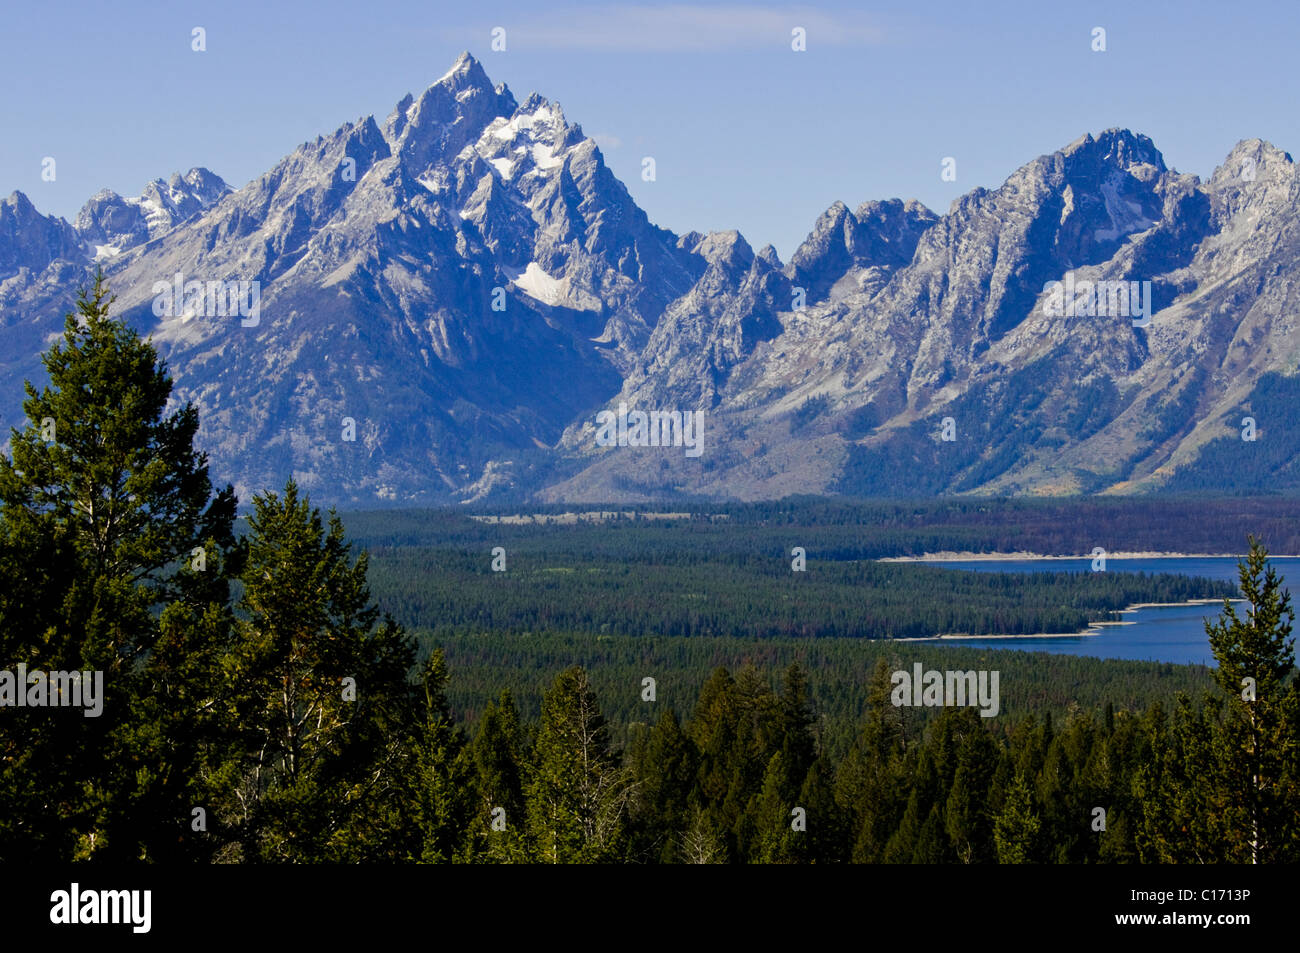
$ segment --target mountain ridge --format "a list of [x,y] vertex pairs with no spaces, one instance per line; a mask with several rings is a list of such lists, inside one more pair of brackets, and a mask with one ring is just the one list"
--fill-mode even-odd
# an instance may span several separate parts
[[[1143,492],[1214,478],[1196,467],[1241,458],[1231,482],[1272,462],[1248,489],[1287,489],[1297,468],[1286,420],[1258,420],[1257,440],[1226,444],[1257,391],[1276,404],[1300,354],[1293,312],[1300,188],[1290,155],[1258,139],[1242,140],[1207,181],[1169,169],[1150,138],[1120,128],[1085,135],[1016,169],[999,188],[970,190],[941,215],[902,198],[830,205],[786,263],[735,231],[677,234],[652,224],[579,126],[537,92],[520,102],[467,53],[421,95],[405,95],[382,122],[368,115],[302,145],[239,190],[201,167],[149,183],[136,199],[98,192],[72,222],[40,214],[21,192],[0,202],[0,316],[9,345],[0,364],[0,425],[21,426],[21,378],[40,379],[38,357],[91,268],[103,266],[126,320],[153,337],[175,374],[178,398],[196,402],[215,475],[247,497],[292,475],[321,500],[358,505],[473,502],[495,498],[618,502],[675,496],[750,499],[804,492],[865,494]],[[708,452],[696,460],[670,448],[602,447],[594,439],[596,413],[620,406],[708,414]],[[155,286],[183,279],[257,282],[261,317],[250,327],[216,314],[157,314]],[[1050,314],[1048,287],[1068,281],[1137,283],[1152,314],[1139,328],[1125,315]]]

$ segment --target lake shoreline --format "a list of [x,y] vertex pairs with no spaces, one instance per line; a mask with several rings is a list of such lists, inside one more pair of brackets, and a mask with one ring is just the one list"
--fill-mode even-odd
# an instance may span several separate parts
[[[928,553],[918,556],[878,557],[877,562],[983,562],[1049,560],[1059,561],[1080,560],[1092,560],[1092,554],[1066,555],[1051,555],[1028,552],[988,553],[942,551],[935,553]],[[1193,553],[1142,551],[1118,551],[1105,553],[1108,560],[1132,559],[1244,559],[1246,554],[1222,553]],[[1286,554],[1270,554],[1268,559],[1295,559],[1300,557]]]
[[[1073,632],[1050,631],[1026,634],[982,634],[950,630],[938,635],[910,638],[905,641],[996,651],[1037,652],[1053,655],[1073,655],[1215,667],[1215,662],[1204,626],[1218,618],[1224,605],[1223,597],[1208,598],[1199,596],[1172,603],[1154,600],[1130,603]],[[1090,556],[1036,556],[1019,552],[976,553],[943,551],[893,560],[972,573],[1014,574],[1040,572],[1070,573],[1087,572]],[[1241,556],[1198,554],[1184,552],[1155,555],[1142,552],[1108,553],[1107,571],[1121,573],[1138,571],[1196,576],[1228,583],[1236,591]],[[1300,557],[1270,556],[1269,561],[1277,569],[1282,583],[1294,593],[1300,590]],[[1238,591],[1229,600],[1240,615],[1245,604]],[[1143,598],[1136,591],[1130,597]]]
[[[1124,626],[1138,624],[1134,621],[1118,620],[1108,620],[1091,623],[1084,631],[1062,633],[1002,634],[990,634],[986,635],[959,633],[940,634],[935,636],[898,638],[886,640],[896,642],[924,642],[965,640],[1010,639],[1074,638],[1100,636],[1104,632],[1096,630],[1102,627]],[[1169,603],[1137,603],[1116,611],[1122,614],[1148,608],[1176,607],[1221,604],[1223,599],[1211,598]],[[1242,598],[1233,598],[1227,601],[1241,603],[1248,601]]]

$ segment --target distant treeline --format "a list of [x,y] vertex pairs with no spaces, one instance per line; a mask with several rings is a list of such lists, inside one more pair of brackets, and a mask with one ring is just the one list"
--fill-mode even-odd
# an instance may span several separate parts
[[[606,635],[789,637],[919,638],[948,634],[1023,634],[1077,632],[1136,602],[1171,602],[1236,595],[1231,584],[1170,574],[1150,575],[1112,572],[1005,574],[968,572],[864,559],[862,544],[846,542],[859,527],[835,522],[814,527],[742,519],[628,520],[572,525],[489,524],[447,513],[411,514],[403,527],[388,524],[397,514],[352,515],[346,522],[371,554],[370,583],[379,604],[409,625],[439,632],[581,632]],[[794,571],[796,546],[807,555],[802,571]]]
[[[964,498],[910,501],[883,501],[812,497],[753,503],[671,503],[603,508],[634,515],[604,522],[547,527],[572,536],[571,548],[597,552],[620,545],[618,535],[607,531],[632,523],[648,531],[638,536],[638,544],[668,549],[697,534],[705,536],[714,554],[785,555],[795,546],[805,546],[810,558],[839,560],[921,555],[940,551],[1005,552],[1023,551],[1053,555],[1082,555],[1099,546],[1109,552],[1140,551],[1240,555],[1247,551],[1246,534],[1254,534],[1273,555],[1300,555],[1300,498],[1244,496],[1223,498],[1159,497],[1032,499]],[[350,534],[366,547],[431,544],[529,545],[524,541],[536,538],[537,525],[483,524],[469,517],[500,514],[551,515],[600,511],[601,506],[581,504],[529,505],[525,507],[367,511],[343,514]],[[685,520],[648,520],[636,514],[673,511],[692,514]]]

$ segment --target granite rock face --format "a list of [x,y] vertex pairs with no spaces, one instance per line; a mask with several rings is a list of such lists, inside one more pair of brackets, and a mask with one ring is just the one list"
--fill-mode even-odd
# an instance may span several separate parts
[[[999,189],[971,191],[940,216],[912,201],[835,202],[786,264],[734,231],[677,235],[653,225],[606,165],[598,146],[553,103],[533,93],[521,103],[466,54],[434,85],[402,100],[383,122],[367,116],[299,148],[238,191],[204,168],[150,183],[136,199],[99,192],[71,223],[41,214],[18,192],[0,204],[0,427],[21,426],[21,380],[42,378],[39,357],[93,268],[104,268],[121,314],[156,343],[177,381],[177,397],[197,404],[215,478],[232,481],[244,500],[293,476],[320,502],[363,505],[517,499],[620,501],[679,495],[747,499],[808,492],[861,494],[1135,492],[1173,485],[1223,449],[1258,390],[1292,376],[1300,349],[1295,312],[1300,187],[1291,157],[1259,140],[1242,141],[1207,182],[1169,170],[1150,139],[1121,129],[1086,136],[1015,171]],[[704,453],[690,457],[679,447],[602,446],[595,438],[598,411],[704,411]]]

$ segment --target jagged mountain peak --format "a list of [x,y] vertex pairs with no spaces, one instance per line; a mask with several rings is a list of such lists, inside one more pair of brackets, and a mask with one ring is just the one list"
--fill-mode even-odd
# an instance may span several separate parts
[[753,261],[754,254],[751,246],[737,230],[711,231],[697,243],[692,250],[711,264],[721,266],[729,270],[747,269]]
[[562,169],[569,157],[568,151],[585,140],[580,128],[568,123],[559,104],[533,93],[508,116],[501,116],[491,121],[474,144],[476,152],[491,165],[503,179],[510,180],[532,173],[544,176],[548,171]]
[[384,134],[395,152],[419,172],[432,165],[455,156],[468,144],[477,139],[486,125],[497,117],[510,115],[518,106],[505,84],[494,87],[480,63],[467,52],[461,55],[450,70],[416,97],[409,94],[401,99],[384,124]]
[[[1240,141],[1208,183],[1169,170],[1150,138],[1119,128],[1086,135],[1020,167],[997,189],[971,189],[942,218],[914,199],[830,203],[784,267],[770,244],[758,251],[735,229],[676,235],[653,225],[560,104],[534,92],[519,102],[468,53],[422,93],[404,96],[382,126],[369,116],[305,143],[236,193],[202,167],[151,181],[135,199],[101,190],[72,224],[40,214],[20,192],[0,202],[0,310],[14,355],[9,377],[31,376],[51,325],[91,266],[104,264],[122,315],[152,336],[175,371],[179,398],[196,402],[216,472],[245,496],[293,474],[326,500],[431,502],[507,492],[608,499],[669,491],[753,497],[797,492],[1050,492],[1157,483],[1189,461],[1261,380],[1300,353],[1289,292],[1296,275],[1300,178],[1290,156],[1258,138]],[[648,408],[711,409],[707,467],[679,455],[588,454],[593,411],[623,401]],[[159,277],[184,273],[186,281],[259,285],[259,314],[158,314],[153,289]],[[1131,314],[1072,313],[1049,314],[1046,289],[1076,271],[1079,282],[1138,285],[1153,320],[1144,333]],[[958,442],[938,444],[933,435],[940,416],[957,420]],[[337,438],[344,419],[356,422],[356,443]],[[18,419],[16,406],[0,407],[0,428]]]
[[915,199],[904,200],[895,198],[884,200],[869,200],[862,203],[854,212],[854,216],[860,223],[873,219],[884,219],[888,217],[900,215],[917,220],[935,220],[939,217],[922,203]]
[[881,287],[889,272],[910,261],[922,233],[939,219],[918,201],[891,200],[865,202],[854,212],[843,201],[836,201],[820,215],[808,237],[793,253],[786,270],[792,281],[805,288],[813,301],[826,297],[836,285],[844,293],[871,291]]
[[173,226],[196,212],[212,205],[231,190],[222,178],[203,168],[194,168],[184,174],[174,173],[166,180],[158,178],[146,185],[137,200],[145,204],[156,203],[169,214],[170,221],[166,224]]
[[15,190],[3,200],[3,204],[17,212],[24,215],[37,211],[25,193],[19,190]]
[[196,190],[215,191],[219,192],[229,190],[229,185],[220,177],[205,167],[196,167],[191,169],[182,176],[178,173],[173,175],[173,182],[178,179]]
[[0,283],[25,268],[35,276],[52,263],[60,261],[76,261],[82,258],[81,241],[74,227],[60,217],[42,215],[23,192],[16,190],[0,202]]
[[536,91],[532,91],[519,106],[519,112],[529,113],[533,112],[545,106],[554,105],[558,110],[558,104],[551,104],[546,98]]
[[[1053,153],[1042,155],[1018,168],[996,189],[977,188],[959,197],[923,243],[923,255],[932,262],[951,261],[954,254],[961,254],[960,236],[974,230],[997,238],[996,244],[968,243],[981,271],[988,274],[1005,269],[1012,297],[998,304],[999,314],[987,326],[994,335],[1007,328],[1027,297],[1065,270],[1106,261],[1123,245],[1157,225],[1165,216],[1165,197],[1172,182],[1180,177],[1167,169],[1162,156],[1148,137],[1122,129],[1108,129],[1095,136],[1089,132]],[[1015,262],[1000,246],[1025,252],[1027,256]],[[991,260],[985,252],[996,252],[999,261]]]
[[175,172],[167,179],[157,178],[145,184],[139,196],[125,197],[109,189],[100,190],[88,200],[76,216],[75,227],[88,248],[88,255],[96,261],[102,261],[167,233],[194,216],[212,207],[233,191],[223,179],[206,168],[196,167],[185,173]]
[[1209,181],[1210,188],[1217,191],[1226,188],[1232,188],[1277,177],[1290,178],[1295,175],[1294,162],[1290,154],[1259,138],[1251,138],[1239,141],[1212,174]]
[[1068,158],[1084,156],[1127,171],[1139,166],[1152,166],[1159,174],[1167,171],[1163,156],[1149,137],[1127,129],[1115,127],[1107,129],[1094,136],[1090,133],[1086,133],[1060,150],[1060,154]]
[[452,80],[457,83],[490,83],[480,61],[467,50],[461,52],[448,71],[436,81],[434,85]]
[[1212,174],[1205,187],[1210,203],[1210,216],[1217,233],[1204,242],[1200,262],[1212,272],[1223,276],[1269,266],[1270,261],[1290,258],[1295,254],[1294,239],[1297,214],[1300,210],[1300,171],[1289,154],[1258,138],[1239,141]]

